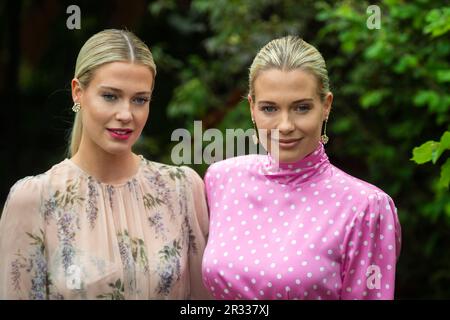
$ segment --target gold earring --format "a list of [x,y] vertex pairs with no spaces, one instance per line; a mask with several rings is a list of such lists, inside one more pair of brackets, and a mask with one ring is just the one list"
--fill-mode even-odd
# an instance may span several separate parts
[[324,132],[322,136],[321,134],[321,141],[325,146],[329,140],[329,138],[326,133],[326,129],[328,118],[326,118],[325,121],[324,128]]
[[80,103],[77,102],[76,104],[75,102],[72,108],[72,111],[76,113],[80,111],[81,107]]
[[253,127],[255,132],[252,136],[253,142],[256,146],[257,145],[259,141],[258,136],[258,132],[256,126],[255,121],[256,120],[252,119]]

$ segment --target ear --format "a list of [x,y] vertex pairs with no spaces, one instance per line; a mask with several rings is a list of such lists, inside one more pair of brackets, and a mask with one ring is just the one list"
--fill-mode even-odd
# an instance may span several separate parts
[[250,94],[247,95],[249,96],[247,96],[250,108],[251,116],[253,120],[254,118],[254,102]]
[[71,80],[72,98],[74,102],[81,102],[82,94],[83,94],[83,90],[79,81],[77,78],[75,78]]
[[327,119],[328,118],[331,111],[332,104],[333,100],[333,94],[330,92],[328,92],[325,98],[325,100],[323,104],[323,120]]

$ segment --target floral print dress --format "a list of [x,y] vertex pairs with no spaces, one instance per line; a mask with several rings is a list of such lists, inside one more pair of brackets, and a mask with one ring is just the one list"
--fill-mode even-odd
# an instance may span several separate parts
[[86,173],[68,158],[62,161],[43,174],[22,179],[11,188],[0,221],[0,299],[198,299],[209,298],[201,279],[201,263],[208,231],[208,216],[203,181],[191,168],[165,165],[149,161],[142,157],[138,172],[125,183],[118,185],[103,184]]

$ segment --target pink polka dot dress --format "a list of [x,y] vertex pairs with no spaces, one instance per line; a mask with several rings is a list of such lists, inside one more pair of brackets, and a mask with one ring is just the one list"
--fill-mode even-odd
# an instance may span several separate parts
[[268,155],[250,155],[233,158],[218,162],[210,166],[205,176],[205,183],[210,215],[210,235],[203,259],[202,274],[204,283],[215,299],[394,299],[396,261],[400,252],[401,231],[396,209],[391,198],[379,188],[351,176],[330,164],[323,145],[319,144],[316,150],[297,163],[277,163]]

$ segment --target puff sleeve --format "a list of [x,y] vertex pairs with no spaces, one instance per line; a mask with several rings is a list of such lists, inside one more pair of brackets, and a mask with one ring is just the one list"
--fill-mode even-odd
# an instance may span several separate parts
[[203,255],[206,245],[208,237],[209,221],[207,204],[206,203],[205,190],[203,181],[197,173],[193,169],[184,166],[183,168],[190,181],[190,186],[192,189],[187,191],[192,192],[195,214],[190,216],[190,229],[191,227],[190,238],[191,243],[189,255],[190,281],[190,299],[211,299],[211,297],[203,284],[201,270]]
[[356,214],[347,231],[343,246],[342,287],[341,299],[376,299],[389,300],[394,298],[396,263],[400,253],[401,243],[401,230],[396,208],[391,198],[383,192],[377,192],[368,196],[368,204],[364,210]]
[[27,177],[19,181],[11,188],[0,219],[0,299],[47,299],[48,295],[47,276],[47,266],[45,242],[45,233],[43,221],[41,214],[41,181],[35,177]]

